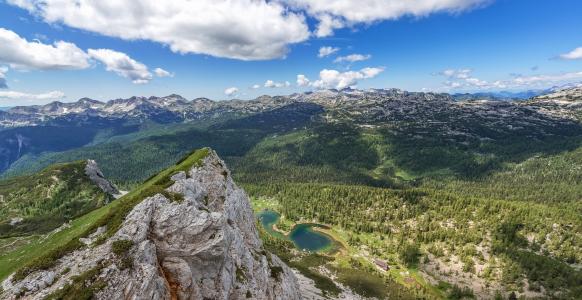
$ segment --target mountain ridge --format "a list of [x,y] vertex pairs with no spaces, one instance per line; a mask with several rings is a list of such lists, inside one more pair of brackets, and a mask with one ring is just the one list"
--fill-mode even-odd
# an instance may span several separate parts
[[[210,149],[195,151],[171,169],[161,172],[154,184],[163,184],[129,207],[117,228],[111,221],[92,229],[82,240],[84,244],[71,251],[61,252],[57,260],[48,265],[37,265],[21,275],[13,275],[2,283],[4,291],[3,298],[14,299],[22,295],[30,299],[59,298],[83,295],[90,295],[98,299],[138,298],[167,299],[173,298],[190,299],[301,299],[296,280],[292,272],[280,259],[263,250],[248,197],[232,180],[224,162]],[[119,198],[126,205],[130,202],[125,198]]]
[[340,106],[347,101],[360,101],[373,102],[402,99],[418,100],[467,101],[474,101],[527,99],[531,100],[548,95],[565,94],[579,87],[575,85],[545,90],[543,93],[528,93],[529,97],[520,97],[514,98],[503,96],[499,96],[495,93],[454,94],[426,92],[410,92],[398,89],[376,89],[360,90],[347,88],[342,90],[332,89],[301,93],[296,93],[285,96],[274,96],[264,95],[251,100],[211,100],[207,98],[196,98],[192,100],[188,100],[177,94],[173,94],[162,97],[139,97],[135,96],[124,99],[116,99],[103,102],[87,98],[82,98],[75,102],[66,103],[55,101],[45,105],[21,106],[12,107],[5,111],[0,112],[0,127],[8,128],[12,127],[33,126],[48,124],[52,121],[76,115],[82,116],[118,119],[139,119],[150,118],[163,122],[175,122],[201,119],[213,114],[235,113],[244,114],[260,112],[296,102],[311,102],[328,107]]

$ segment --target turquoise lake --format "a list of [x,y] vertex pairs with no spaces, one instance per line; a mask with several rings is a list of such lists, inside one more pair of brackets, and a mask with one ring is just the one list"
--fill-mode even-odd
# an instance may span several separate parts
[[258,217],[264,229],[270,234],[279,238],[287,239],[292,241],[298,249],[317,252],[328,249],[333,245],[334,241],[332,238],[327,235],[314,230],[315,227],[326,228],[326,226],[310,223],[298,224],[294,226],[288,236],[286,236],[279,232],[274,230],[273,227],[279,220],[280,216],[277,212],[266,210],[259,213]]

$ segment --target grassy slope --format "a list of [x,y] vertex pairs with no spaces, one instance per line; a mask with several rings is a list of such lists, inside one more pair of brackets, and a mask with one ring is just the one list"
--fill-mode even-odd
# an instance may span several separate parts
[[110,204],[93,211],[72,221],[69,228],[66,228],[56,233],[48,235],[46,238],[42,238],[22,247],[21,247],[1,256],[0,257],[0,281],[5,279],[9,275],[22,266],[41,257],[47,253],[55,250],[71,241],[72,239],[82,237],[86,230],[93,224],[111,211],[116,209],[121,201],[115,201]]
[[[86,161],[79,161],[71,163],[66,163],[50,166],[39,173],[0,181],[0,194],[4,200],[0,203],[0,237],[36,233],[45,233],[59,226],[64,222],[78,216],[86,213],[106,203],[111,197],[97,187],[85,174]],[[8,224],[13,217],[20,217],[25,220],[15,226]]]
[[16,270],[24,270],[28,269],[25,273],[47,266],[47,262],[52,263],[59,257],[79,247],[78,242],[79,238],[86,236],[101,226],[107,225],[107,235],[111,236],[118,230],[123,220],[133,207],[147,197],[160,191],[160,187],[167,184],[170,176],[179,171],[186,171],[192,166],[200,163],[202,159],[208,155],[209,149],[206,148],[193,152],[177,164],[162,171],[148,180],[142,185],[121,198],[109,204],[72,221],[70,227],[24,246],[4,255],[0,256],[0,282]]

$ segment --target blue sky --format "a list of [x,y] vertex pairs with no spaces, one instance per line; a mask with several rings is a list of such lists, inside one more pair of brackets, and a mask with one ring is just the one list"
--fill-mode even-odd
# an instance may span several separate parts
[[[167,17],[143,0],[144,8],[138,4],[127,7],[86,8],[86,10],[64,9],[58,6],[68,1],[36,0],[0,1],[0,82],[0,106],[49,102],[53,100],[74,101],[82,97],[104,100],[134,96],[160,96],[176,93],[188,98],[205,97],[220,100],[234,97],[248,99],[264,94],[285,94],[322,88],[339,88],[350,86],[361,88],[399,88],[414,91],[452,92],[538,89],[571,82],[582,82],[582,25],[582,0],[496,0],[420,0],[416,8],[395,0],[344,1],[347,6],[338,7],[315,0],[285,0],[265,2],[255,10],[241,11],[230,2],[200,0],[217,7],[189,7],[183,9],[203,20],[195,24],[186,19]],[[366,60],[351,62],[333,62],[339,58],[356,54]],[[340,49],[325,57],[317,57],[322,46]],[[152,24],[142,24],[141,12],[147,13]],[[156,76],[155,68],[166,70],[171,76]],[[303,75],[310,80],[298,86],[297,75]],[[75,48],[55,46],[58,41],[70,43]],[[248,7],[247,0],[240,0],[242,8]],[[367,2],[371,9],[357,8]],[[399,2],[402,6],[392,10],[393,4]],[[189,5],[184,1],[176,1],[176,5]],[[269,79],[274,87],[264,87]],[[374,5],[385,9],[379,13]],[[257,14],[266,21],[257,21]]]

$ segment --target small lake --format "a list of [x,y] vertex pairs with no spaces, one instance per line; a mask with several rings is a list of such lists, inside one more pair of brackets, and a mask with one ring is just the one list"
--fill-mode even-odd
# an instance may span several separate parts
[[314,252],[328,250],[336,244],[335,240],[329,236],[321,232],[314,230],[314,228],[320,228],[327,229],[328,227],[323,225],[312,223],[304,223],[295,225],[287,236],[273,229],[273,226],[279,221],[280,215],[276,212],[269,210],[265,210],[257,214],[264,229],[270,234],[279,238],[287,239],[293,242],[297,248],[301,250],[314,251]]
[[277,237],[282,238],[287,238],[283,234],[275,230],[274,230],[273,226],[277,223],[280,217],[280,216],[277,212],[269,210],[265,210],[259,213],[258,212],[258,217],[264,229],[270,234]]

